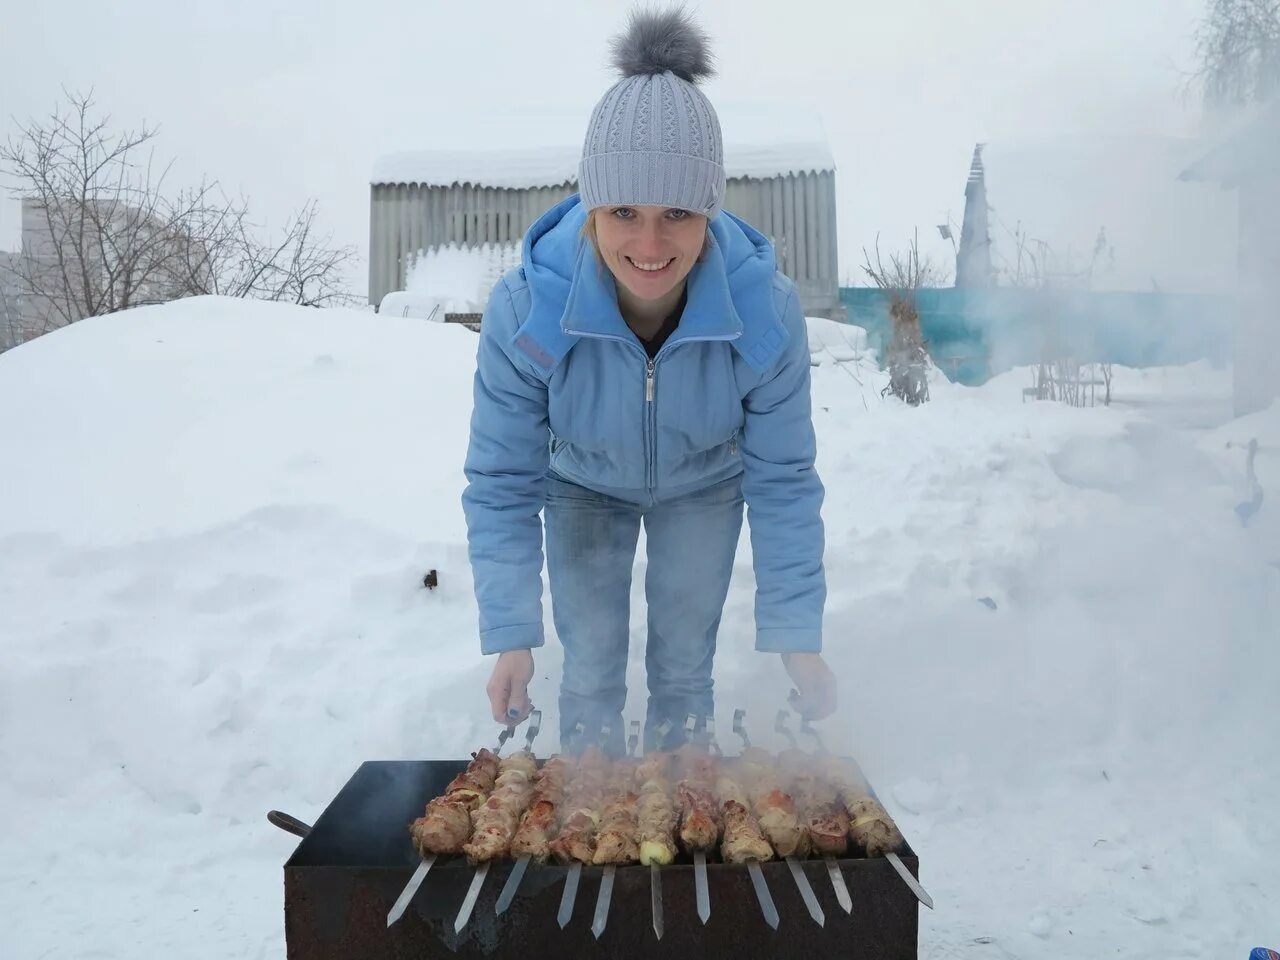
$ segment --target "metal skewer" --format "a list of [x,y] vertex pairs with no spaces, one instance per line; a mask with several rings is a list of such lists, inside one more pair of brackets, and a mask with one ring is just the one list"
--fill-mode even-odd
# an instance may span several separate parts
[[599,940],[606,927],[614,883],[616,868],[615,864],[608,864],[604,869],[591,929],[594,937]]
[[523,854],[517,859],[513,868],[507,879],[495,905],[495,915],[501,915],[508,909],[516,893],[531,859],[531,854]]
[[664,928],[664,921],[662,903],[661,873],[657,863],[651,860],[650,865],[651,891],[651,906],[654,932],[658,940],[662,939]]
[[393,925],[403,914],[432,867],[436,859],[436,855],[432,854],[421,861],[387,915],[387,927]]
[[776,930],[779,925],[779,915],[768,888],[759,863],[755,861],[747,861],[747,867],[764,919],[769,926]]
[[[508,909],[522,880],[531,858],[531,854],[523,854],[516,859],[515,864],[506,881],[495,905],[495,915],[500,915]],[[525,739],[525,750],[531,753],[533,742],[540,731],[542,714],[540,710],[535,710],[530,713],[529,724]]]
[[694,852],[693,856],[695,871],[695,890],[697,913],[704,926],[708,921],[711,913],[706,868],[706,853],[700,850]]
[[505,744],[513,735],[516,729],[515,724],[511,724],[504,729],[499,735],[498,741],[493,751],[495,755],[499,755]]
[[821,753],[829,753],[821,736],[817,730],[813,727],[809,718],[802,718],[799,727],[799,732],[811,738],[814,742]]
[[[582,861],[576,861],[570,865],[557,917],[557,921],[562,930],[570,922],[575,905],[577,892],[579,887],[583,865]],[[604,724],[598,732],[596,743],[602,750],[605,746],[611,733],[610,724]],[[583,733],[583,727],[580,721],[574,728],[575,735]]]
[[539,733],[542,716],[541,710],[536,709],[531,712],[525,740],[525,749],[531,752],[533,741]]
[[661,750],[665,748],[669,737],[673,727],[672,721],[668,718],[662,721],[655,730],[655,741],[657,748]]
[[[700,850],[693,853],[695,872],[695,895],[698,916],[704,925],[708,922],[711,910],[710,906],[709,891],[706,869],[706,852]],[[695,714],[690,713],[686,716],[684,728],[687,742],[696,742],[694,737],[697,727],[697,718]]]
[[704,734],[709,752],[714,756],[718,758],[724,756],[716,739],[714,717],[713,715],[709,715],[704,718],[703,723]]
[[897,853],[891,852],[886,854],[886,858],[920,902],[929,908],[934,910],[934,904],[932,898],[923,888],[901,860]]
[[751,746],[750,740],[746,731],[744,722],[746,713],[745,709],[735,709],[733,717],[733,722],[732,731],[743,740],[743,749],[749,749]]
[[798,860],[795,856],[787,856],[785,860],[808,911],[813,920],[821,927],[825,925],[825,915],[818,901],[810,883]]
[[[930,909],[934,909],[934,903],[931,897],[901,860],[897,853],[891,851],[884,856],[904,882],[921,903]],[[865,784],[870,792],[870,796],[884,809],[884,805],[857,761],[853,760],[853,766],[861,782]]]
[[846,913],[852,915],[852,900],[844,877],[838,865],[834,856],[826,855],[824,859],[836,898],[839,904]]
[[792,749],[798,749],[798,744],[795,737],[788,727],[788,712],[785,708],[778,712],[775,722],[775,732],[781,733],[788,741]]
[[472,912],[489,869],[490,861],[485,861],[477,867],[468,890],[455,921],[454,928],[455,933],[460,933],[468,921]]
[[575,861],[569,869],[557,916],[558,925],[562,929],[568,924],[572,915],[583,864],[579,861]]
[[[823,856],[829,879],[838,903],[847,914],[852,914],[852,900],[844,877],[834,856],[828,854]],[[813,728],[808,718],[802,718],[799,729],[803,733],[811,737],[822,753],[828,753],[825,744],[817,730]],[[796,743],[787,726],[786,711],[780,711],[774,728],[789,739],[795,748]],[[799,695],[793,690],[790,699],[794,702]],[[810,913],[818,920],[811,907]],[[803,898],[805,893],[802,888],[801,893]]]

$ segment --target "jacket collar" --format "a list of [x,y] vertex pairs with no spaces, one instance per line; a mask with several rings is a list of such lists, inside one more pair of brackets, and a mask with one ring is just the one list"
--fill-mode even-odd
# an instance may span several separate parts
[[[549,373],[583,336],[635,339],[618,310],[616,284],[582,232],[587,216],[576,193],[555,206],[531,226],[524,239],[523,266],[531,297],[530,311],[513,338],[513,345]],[[764,370],[774,361],[788,339],[774,300],[773,285],[776,263],[772,246],[763,235],[731,214],[723,211],[711,221],[712,243],[702,261],[695,265],[688,278],[688,299],[680,324],[667,343],[689,340],[728,340],[751,366]]]

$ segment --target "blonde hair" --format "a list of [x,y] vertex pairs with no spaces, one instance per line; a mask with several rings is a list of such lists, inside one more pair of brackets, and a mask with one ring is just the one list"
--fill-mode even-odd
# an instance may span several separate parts
[[[602,260],[596,230],[596,216],[604,208],[598,207],[589,211],[580,236],[590,241],[598,259]],[[710,221],[708,220],[702,248],[697,261],[701,263],[713,242],[710,226]]]

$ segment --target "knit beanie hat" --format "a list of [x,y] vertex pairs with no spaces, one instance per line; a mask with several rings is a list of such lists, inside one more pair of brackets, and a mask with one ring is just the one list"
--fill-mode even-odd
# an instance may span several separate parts
[[655,205],[680,208],[714,218],[722,206],[726,187],[721,130],[715,110],[696,84],[713,73],[708,39],[680,8],[661,12],[633,12],[625,32],[613,39],[613,64],[623,76],[605,94],[592,111],[579,168],[579,186],[582,203],[587,210],[606,205]]

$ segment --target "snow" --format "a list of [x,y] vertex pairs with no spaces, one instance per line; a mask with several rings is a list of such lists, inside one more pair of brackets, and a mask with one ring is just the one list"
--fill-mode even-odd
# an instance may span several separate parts
[[[85,321],[0,355],[0,450],[5,451],[0,517],[0,815],[1,958],[278,957],[284,954],[281,869],[296,841],[264,822],[273,807],[313,821],[362,759],[458,757],[493,733],[481,692],[489,664],[479,657],[460,499],[475,339],[466,329],[408,318],[202,298]],[[1229,371],[1206,365],[1115,373],[1115,405],[1081,409],[1021,400],[1030,371],[1011,371],[974,390],[934,379],[931,403],[915,410],[879,396],[886,378],[862,351],[860,335],[812,320],[814,414],[827,493],[828,579],[827,656],[843,682],[839,715],[822,725],[828,741],[859,757],[921,857],[922,879],[939,908],[921,913],[921,957],[1244,957],[1251,946],[1279,942],[1280,742],[1274,691],[1280,611],[1280,406],[1232,421]],[[745,537],[726,608],[716,669],[719,710],[745,706],[758,741],[788,688],[777,659],[750,651],[753,582]],[[1241,443],[1258,438],[1257,477],[1270,498],[1245,526],[1233,509],[1248,493]],[[532,697],[553,718],[561,657],[553,641],[538,654]],[[643,700],[643,650],[632,645],[632,709]],[[427,568],[439,570],[439,589],[420,586]],[[634,622],[643,622],[637,570]]]
[[421,302],[436,302],[442,305],[442,312],[483,312],[490,292],[505,273],[521,262],[521,245],[489,243],[473,246],[450,244],[419,250],[407,269],[406,290]]
[[[383,155],[374,162],[371,184],[472,185],[501,188],[527,188],[576,183],[583,136],[590,114],[494,115],[491,123],[466,133],[465,144],[457,147],[438,146],[442,135],[433,127],[433,144],[429,148],[399,151]],[[730,177],[768,178],[793,173],[834,170],[836,165],[819,115],[799,104],[785,109],[776,104],[727,101],[716,105],[724,143],[726,173]]]

